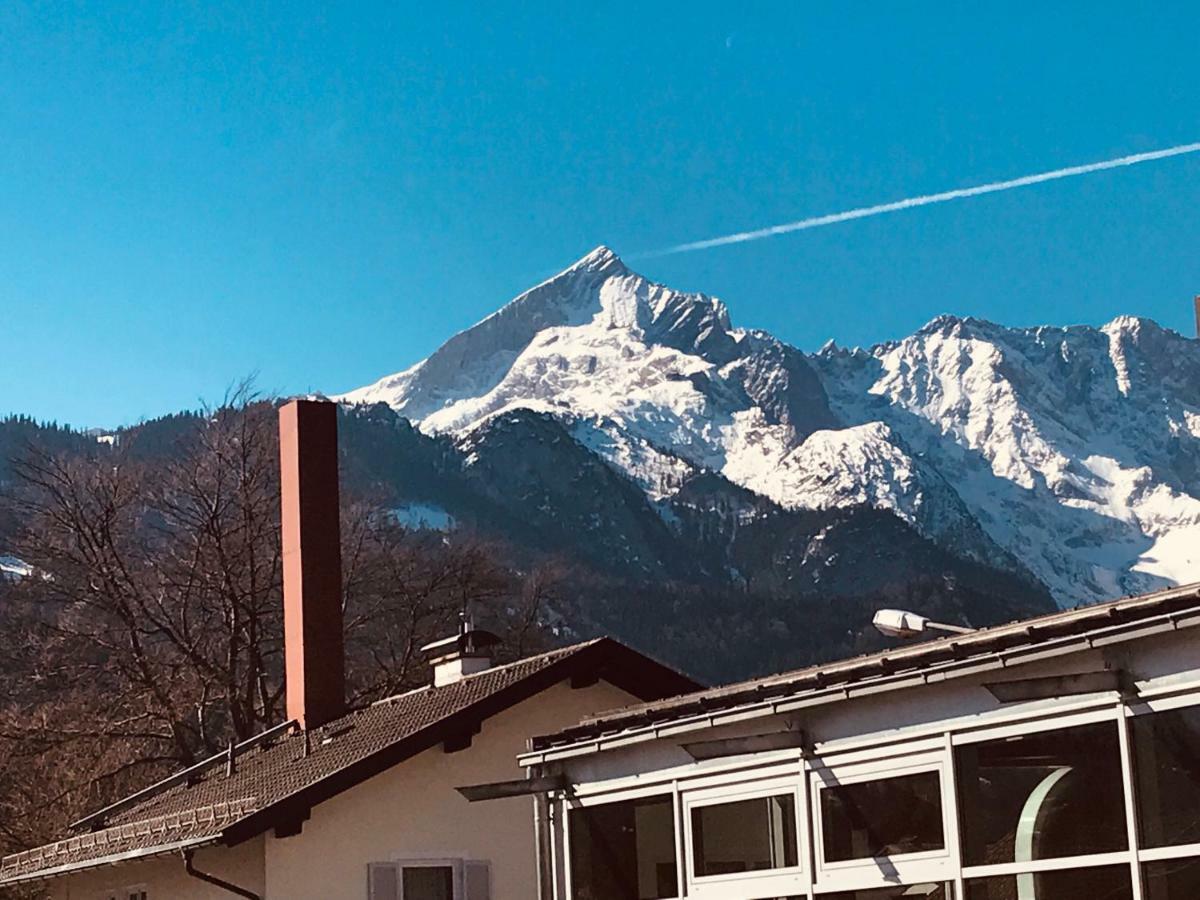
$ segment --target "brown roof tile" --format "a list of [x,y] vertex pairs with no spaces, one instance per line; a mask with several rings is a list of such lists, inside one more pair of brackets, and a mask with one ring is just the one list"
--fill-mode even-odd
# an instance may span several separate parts
[[110,855],[169,847],[183,841],[219,840],[234,844],[282,823],[304,819],[314,805],[440,742],[470,737],[481,721],[569,677],[601,677],[646,700],[696,688],[695,682],[617,642],[603,638],[493,668],[442,687],[424,687],[357,710],[308,733],[284,730],[235,756],[232,775],[225,760],[217,756],[189,782],[170,784],[83,821],[96,831],[5,858],[0,863],[0,885],[45,878],[64,866],[78,868],[103,863]]

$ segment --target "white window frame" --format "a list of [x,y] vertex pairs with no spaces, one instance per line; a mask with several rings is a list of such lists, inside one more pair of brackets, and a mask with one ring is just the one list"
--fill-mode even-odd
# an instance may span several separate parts
[[[403,875],[406,868],[449,868],[452,873],[452,900],[466,900],[466,871],[468,864],[476,864],[487,865],[489,870],[489,882],[491,877],[491,862],[466,856],[445,856],[429,855],[427,856],[397,857],[370,863],[368,867],[367,893],[370,897],[370,868],[376,866],[394,866],[397,871],[397,888],[399,900],[405,900],[404,895]],[[489,884],[489,895],[492,886]]]
[[663,900],[678,900],[686,896],[686,884],[684,850],[684,843],[682,838],[680,793],[677,785],[658,783],[648,786],[618,790],[584,797],[563,797],[561,823],[564,890],[567,898],[574,898],[573,863],[571,851],[571,813],[576,810],[650,798],[663,798],[671,801],[674,834],[677,892],[674,898],[663,898]]
[[[822,893],[850,890],[861,890],[907,884],[955,881],[958,869],[957,824],[953,819],[952,798],[949,792],[952,770],[948,754],[940,751],[899,759],[894,758],[874,763],[836,764],[825,765],[815,760],[808,771],[809,793],[809,814],[812,825],[812,844],[816,870],[813,881],[814,889]],[[915,852],[887,857],[866,858],[826,862],[821,803],[821,794],[827,789],[930,772],[938,775],[944,847],[936,850]]]
[[[774,896],[807,895],[810,886],[806,874],[805,858],[807,843],[806,799],[803,779],[798,769],[794,775],[687,791],[682,794],[682,828],[687,896],[708,900],[738,900],[750,896]],[[692,823],[692,810],[781,795],[792,795],[797,865],[772,869],[704,876],[695,875],[695,848]]]

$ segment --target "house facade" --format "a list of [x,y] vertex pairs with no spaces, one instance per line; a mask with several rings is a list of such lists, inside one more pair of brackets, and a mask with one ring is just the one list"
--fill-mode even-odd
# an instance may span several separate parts
[[[598,676],[608,665],[653,682],[658,675],[620,645],[601,640],[464,677],[459,683],[421,689],[348,715],[308,733],[292,730],[236,756],[232,775],[225,759],[216,759],[189,784],[167,785],[65,842],[5,859],[0,875],[5,884],[37,882],[53,900],[222,900],[236,896],[286,900],[362,898],[377,900],[477,900],[538,896],[533,804],[527,796],[472,805],[455,790],[459,786],[520,778],[516,757],[527,745],[528,736],[578,721],[583,715],[635,701],[646,690],[615,674],[624,687]],[[429,716],[433,724],[410,729],[410,723]]]
[[683,897],[705,900],[956,898],[979,900],[1192,900],[1200,895],[1200,626],[1200,586],[1193,585],[662,701],[600,717],[535,740],[520,761],[555,787],[543,795],[542,836],[555,862],[547,896],[558,900],[642,900]]
[[470,804],[457,788],[522,778],[516,755],[526,748],[529,735],[563,728],[602,710],[694,690],[697,683],[611,639],[598,639],[494,667],[490,650],[499,639],[465,620],[458,634],[428,646],[433,670],[431,683],[358,710],[345,707],[336,410],[332,403],[294,400],[280,410],[284,627],[288,721],[83,818],[59,841],[0,860],[0,888],[31,887],[53,900],[313,900],[478,900],[536,898],[546,883],[546,870],[535,839],[537,804],[524,794],[486,804]]

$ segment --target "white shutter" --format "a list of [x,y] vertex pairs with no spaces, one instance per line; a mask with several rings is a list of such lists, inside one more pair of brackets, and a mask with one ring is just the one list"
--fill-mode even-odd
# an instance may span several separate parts
[[487,861],[467,860],[464,863],[464,900],[490,900],[491,896],[490,871],[490,866]]
[[400,875],[398,865],[393,863],[371,863],[368,868],[369,883],[368,896],[369,900],[400,900]]

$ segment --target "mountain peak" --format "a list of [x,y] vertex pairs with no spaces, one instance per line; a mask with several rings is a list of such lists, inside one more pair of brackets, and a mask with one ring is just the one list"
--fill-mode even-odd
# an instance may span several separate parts
[[593,273],[600,272],[607,274],[623,274],[628,272],[618,255],[607,245],[601,244],[559,274],[564,274],[584,271]]

